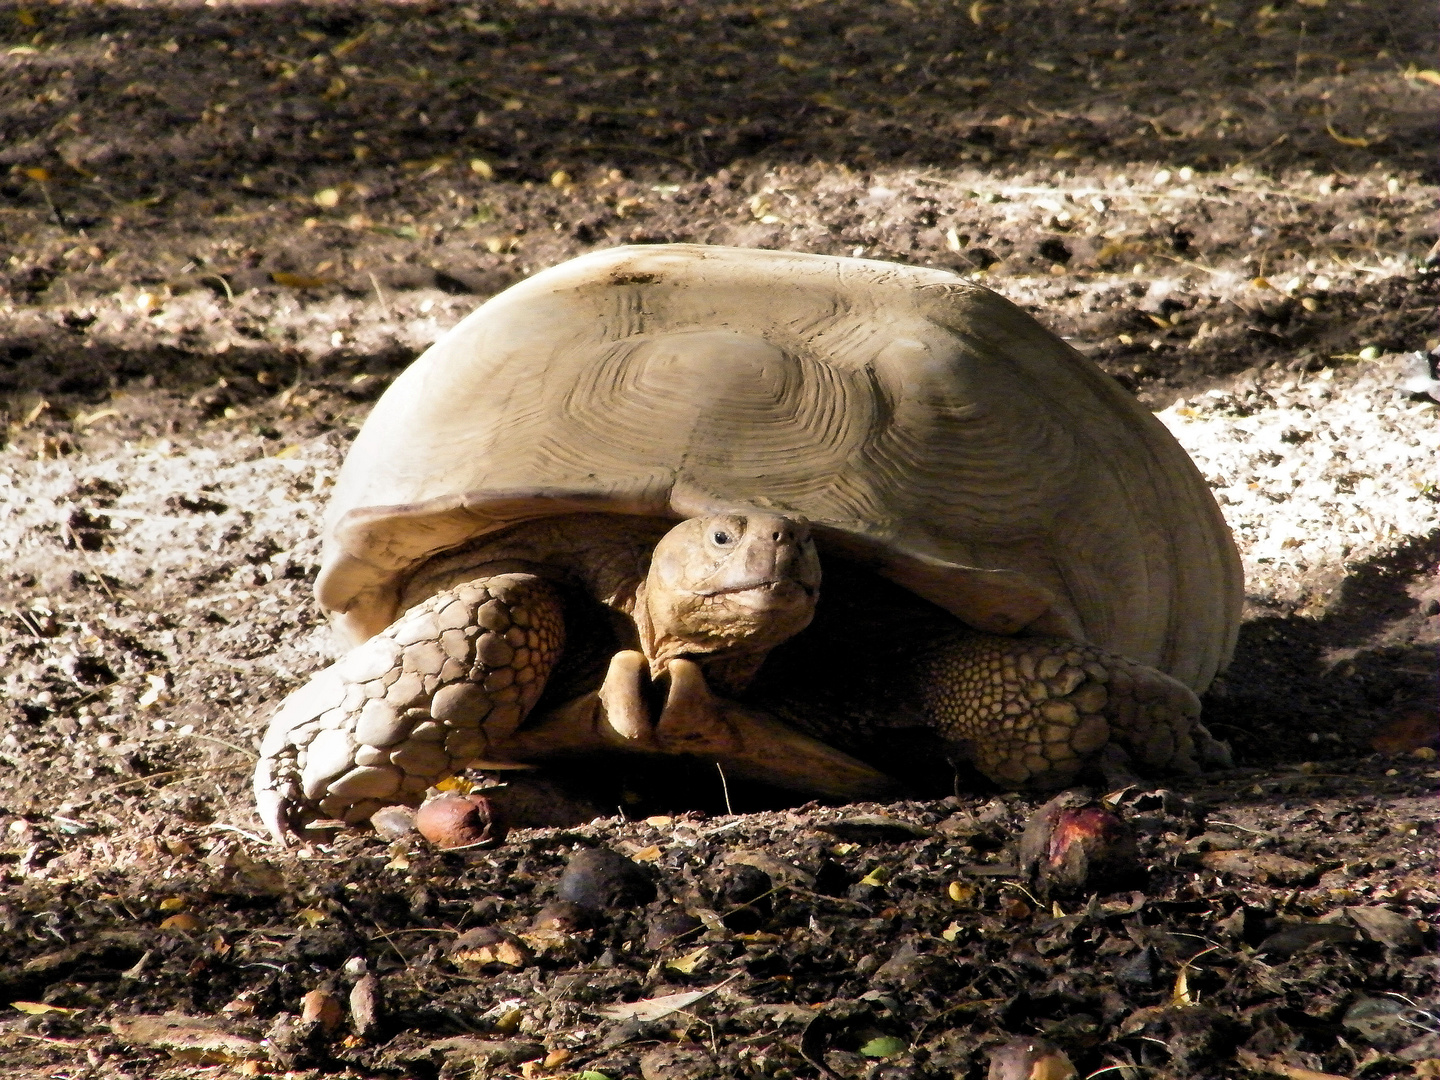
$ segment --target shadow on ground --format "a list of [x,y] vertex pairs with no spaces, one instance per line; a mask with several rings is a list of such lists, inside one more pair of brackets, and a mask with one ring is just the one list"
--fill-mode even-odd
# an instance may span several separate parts
[[211,213],[244,213],[274,198],[345,180],[383,186],[392,167],[421,172],[439,157],[480,156],[503,178],[545,180],[556,170],[598,164],[657,168],[681,178],[707,174],[737,159],[954,166],[968,162],[1005,168],[1164,159],[1209,169],[1243,161],[1358,173],[1375,164],[1434,175],[1431,86],[1402,75],[1428,63],[1431,20],[1419,4],[1319,5],[1052,3],[1036,0],[967,5],[931,0],[883,5],[852,0],[816,5],[540,3],[182,5],[148,8],[62,4],[34,8],[0,4],[0,26],[26,41],[0,60],[0,165],[49,172],[46,188],[22,171],[0,185],[0,197],[18,207],[45,204],[75,223],[119,213],[135,216],[158,199],[207,200]]
[[1231,741],[1238,762],[1249,764],[1302,761],[1368,751],[1377,729],[1415,713],[1433,718],[1440,706],[1440,674],[1436,667],[1435,619],[1417,596],[1423,590],[1434,593],[1436,567],[1440,567],[1440,532],[1412,539],[1380,559],[1354,567],[1337,588],[1323,616],[1265,615],[1248,620],[1242,627],[1234,661],[1224,677],[1223,686],[1206,696],[1205,717],[1217,735]]

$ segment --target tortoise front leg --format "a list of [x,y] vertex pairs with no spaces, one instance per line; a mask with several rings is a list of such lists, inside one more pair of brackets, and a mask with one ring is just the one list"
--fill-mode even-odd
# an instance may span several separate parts
[[1041,637],[1003,637],[963,631],[934,644],[919,655],[908,677],[913,680],[919,710],[945,739],[960,746],[978,770],[1004,787],[1056,788],[1071,782],[1078,771],[1109,743],[1129,752],[1144,769],[1198,772],[1197,756],[1210,764],[1226,752],[1199,723],[1200,703],[1192,691],[1160,671],[1098,648],[1064,639]]
[[508,760],[541,760],[615,750],[656,755],[686,755],[716,762],[730,775],[808,794],[840,799],[877,798],[896,793],[896,783],[883,773],[779,721],[766,712],[713,694],[698,664],[684,658],[670,661],[660,687],[666,695],[657,720],[653,718],[651,699],[656,688],[650,683],[648,662],[641,652],[626,650],[613,656],[600,690],[570,701],[494,748]]
[[405,612],[395,623],[345,656],[287,699],[272,719],[261,746],[253,784],[261,817],[282,845],[287,833],[322,815],[357,825],[387,803],[419,804],[426,789],[484,755],[491,743],[509,737],[538,699],[564,642],[563,604],[554,587],[530,574],[504,574],[476,579],[441,592]]

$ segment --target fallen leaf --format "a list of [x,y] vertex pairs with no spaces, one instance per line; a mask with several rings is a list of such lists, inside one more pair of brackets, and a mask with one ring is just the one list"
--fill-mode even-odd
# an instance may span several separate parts
[[1381,942],[1391,948],[1408,951],[1418,950],[1423,943],[1423,936],[1413,920],[1403,915],[1380,906],[1352,906],[1345,909],[1346,915],[1368,937]]
[[1328,119],[1325,124],[1327,133],[1336,141],[1344,145],[1359,148],[1366,148],[1372,145],[1372,141],[1379,141],[1361,137],[1344,136],[1337,131]]
[[947,888],[947,894],[952,901],[968,904],[973,900],[977,891],[975,886],[958,881],[951,881]]
[[692,974],[708,954],[708,947],[703,946],[673,960],[666,962],[665,967],[686,974]]
[[1404,754],[1423,747],[1434,746],[1440,741],[1440,728],[1430,714],[1417,710],[1385,724],[1370,739],[1371,748],[1380,753],[1395,755]]
[[1170,1005],[1175,1006],[1192,1006],[1197,1003],[1191,993],[1188,983],[1187,966],[1183,965],[1179,969],[1170,996]]
[[870,1040],[860,1047],[859,1053],[864,1056],[874,1058],[881,1058],[890,1057],[903,1052],[907,1049],[908,1045],[905,1040],[892,1036],[882,1036]]
[[75,1008],[68,1008],[42,1003],[26,1001],[15,1001],[10,1003],[12,1008],[30,1015],[41,1015],[49,1013],[72,1014],[82,1010]]
[[767,852],[748,849],[740,849],[727,852],[723,858],[727,865],[739,864],[752,866],[770,876],[774,881],[800,885],[805,888],[814,888],[815,876],[793,864],[777,858]]
[[1254,1052],[1241,1048],[1236,1051],[1236,1059],[1246,1070],[1278,1076],[1291,1080],[1346,1080],[1339,1075],[1321,1072],[1290,1065],[1278,1059],[1264,1059]]
[[127,1045],[158,1047],[185,1061],[195,1064],[227,1064],[249,1059],[265,1059],[265,1052],[257,1041],[231,1034],[217,1021],[208,1018],[179,1016],[166,1014],[111,1020],[108,1025],[119,1041]]
[[1203,866],[1213,871],[1263,883],[1270,882],[1280,885],[1298,885],[1316,876],[1319,872],[1315,866],[1289,857],[1272,853],[1237,850],[1208,852],[1202,855],[1200,861]]
[[158,928],[162,930],[172,930],[184,932],[193,932],[205,929],[203,921],[193,914],[186,912],[181,912],[162,920]]
[[717,991],[739,976],[733,975],[723,981],[706,989],[667,995],[604,1007],[596,1011],[608,1019],[620,1021],[631,1021],[652,1022],[692,1005]]
[[1318,944],[1341,944],[1355,941],[1358,936],[1353,927],[1334,923],[1307,923],[1284,928],[1265,938],[1256,948],[1256,954],[1286,958],[1306,947]]
[[337,58],[342,57],[352,51],[362,43],[366,38],[370,31],[367,29],[356,36],[338,45],[331,51],[331,55]]
[[338,998],[327,990],[318,988],[307,993],[302,999],[301,1021],[308,1023],[317,1023],[327,1032],[334,1031],[344,1018],[344,1011]]
[[121,415],[116,408],[104,408],[93,413],[77,412],[72,421],[73,425],[78,428],[85,428],[105,418]]
[[270,274],[271,282],[284,287],[298,289],[311,289],[324,287],[329,282],[325,279],[309,275],[295,274],[283,271],[275,271]]
[[527,965],[534,959],[534,954],[524,942],[514,935],[493,927],[481,927],[463,933],[453,941],[448,950],[449,959],[458,966],[465,969],[485,968],[494,965],[518,969]]
[[149,687],[137,702],[137,708],[143,710],[155,707],[165,695],[167,690],[166,678],[162,675],[150,674],[146,676]]

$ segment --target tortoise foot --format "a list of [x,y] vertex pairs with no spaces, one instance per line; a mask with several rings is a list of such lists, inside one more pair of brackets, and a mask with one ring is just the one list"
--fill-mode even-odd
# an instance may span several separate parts
[[[758,710],[712,693],[699,666],[687,659],[671,660],[662,679],[651,682],[644,654],[624,650],[613,657],[601,688],[559,708],[494,748],[508,759],[534,761],[618,750],[657,755],[687,755],[715,762],[730,775],[809,794],[840,799],[875,798],[894,793],[896,786],[892,778]],[[653,718],[652,700],[664,694],[658,719]]]
[[1123,747],[1143,769],[1197,772],[1197,745],[1207,763],[1222,749],[1198,722],[1199,700],[1187,687],[1159,671],[1094,647],[1058,638],[1016,638],[966,633],[936,646],[920,663],[922,709],[946,738],[962,746],[972,763],[984,774],[1006,787],[1061,788],[1069,783],[1109,743]]
[[426,789],[483,756],[490,745],[511,735],[538,698],[563,642],[563,613],[559,597],[547,582],[528,574],[504,574],[460,584],[411,608],[387,629],[356,648],[286,699],[274,716],[263,740],[254,780],[257,806],[266,825],[283,845],[287,834],[322,816],[360,824],[383,805],[399,803],[418,806]]

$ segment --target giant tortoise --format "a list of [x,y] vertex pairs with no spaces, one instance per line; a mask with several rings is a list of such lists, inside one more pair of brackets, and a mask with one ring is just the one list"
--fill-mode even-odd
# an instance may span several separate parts
[[349,652],[285,701],[268,726],[254,783],[261,814],[278,838],[323,816],[359,825],[384,804],[420,802],[427,788],[475,762],[527,763],[610,752],[698,755],[735,774],[834,799],[878,795],[905,781],[904,757],[883,772],[869,764],[904,731],[928,729],[943,750],[1005,787],[1061,787],[1110,746],[1145,769],[1193,770],[1219,747],[1198,723],[1198,698],[1233,651],[1241,600],[1241,565],[1224,521],[1196,467],[1159,422],[1088,360],[997,294],[945,271],[839,257],[691,245],[601,250],[537,274],[483,304],[401,374],[376,405],[341,468],[328,515],[317,597]]

